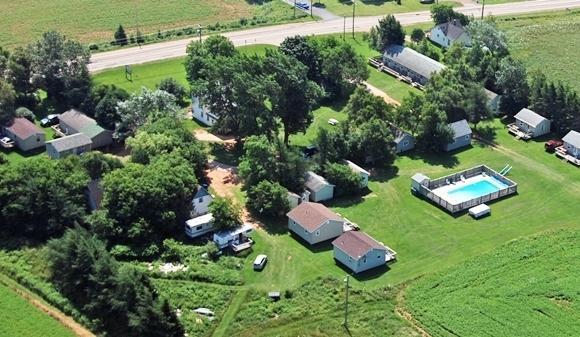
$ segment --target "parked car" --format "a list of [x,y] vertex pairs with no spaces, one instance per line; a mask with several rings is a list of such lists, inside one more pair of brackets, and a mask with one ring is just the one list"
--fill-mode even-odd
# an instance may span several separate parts
[[40,121],[40,125],[43,127],[47,127],[52,126],[58,123],[58,115],[56,114],[51,114],[44,118]]
[[339,122],[339,121],[333,118],[330,118],[328,121],[329,124],[333,126],[337,125]]
[[309,158],[313,156],[319,152],[319,150],[316,145],[308,145],[303,151],[303,157],[305,158]]
[[267,262],[267,256],[263,254],[261,254],[257,256],[253,263],[253,269],[258,271],[259,270],[263,270]]
[[563,142],[559,140],[550,140],[546,142],[544,146],[546,151],[552,153],[556,150],[555,149],[563,145]]
[[4,137],[0,138],[0,143],[2,146],[3,147],[7,149],[14,147],[15,143],[15,141],[8,137]]
[[310,6],[308,3],[302,2],[297,2],[296,5],[296,7],[298,7],[302,9],[307,10],[311,7]]

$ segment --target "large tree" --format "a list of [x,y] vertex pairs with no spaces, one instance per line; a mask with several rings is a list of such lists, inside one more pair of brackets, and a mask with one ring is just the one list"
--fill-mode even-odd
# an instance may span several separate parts
[[16,93],[12,85],[4,80],[0,79],[0,128],[4,125],[10,124],[13,120],[15,116],[15,109]]
[[486,47],[491,53],[500,58],[509,54],[507,39],[504,33],[500,30],[498,28],[494,21],[489,19],[487,20],[476,20],[471,22],[466,28],[474,44],[480,44]]
[[486,120],[491,119],[492,115],[488,105],[488,98],[485,92],[483,87],[477,83],[472,82],[465,85],[464,98],[463,103],[465,108],[466,114],[466,119],[475,126],[473,127],[477,129],[477,124],[482,121]]
[[402,26],[398,20],[392,15],[387,15],[387,16],[379,20],[378,26],[371,28],[370,35],[371,43],[372,47],[381,52],[382,52],[390,45],[394,44],[399,45],[403,45],[405,41],[405,32]]
[[435,24],[440,24],[452,21],[452,20],[456,20],[464,26],[469,25],[469,19],[466,15],[454,11],[452,5],[443,3],[441,4],[436,4],[431,7],[431,16]]
[[36,88],[34,86],[31,82],[32,72],[32,66],[31,57],[25,49],[19,47],[13,51],[8,62],[6,75],[9,82],[13,85],[17,95],[16,98],[17,105],[25,106],[30,108],[34,108],[37,102],[35,95]]
[[359,174],[355,172],[347,165],[339,163],[332,163],[325,166],[324,176],[329,182],[335,186],[336,190],[336,196],[346,196],[358,194],[361,190],[360,185],[361,180]]
[[124,89],[116,87],[115,85],[102,85],[95,88],[92,93],[92,102],[94,106],[93,115],[97,122],[103,127],[109,130],[113,130],[116,128],[117,124],[121,122],[121,117],[117,108],[118,104],[128,99],[129,95]]
[[246,204],[252,212],[263,215],[273,217],[282,215],[290,210],[288,199],[288,190],[276,182],[273,183],[264,179],[256,185],[249,188],[247,192]]
[[499,69],[497,73],[497,84],[503,92],[500,102],[500,110],[510,116],[513,115],[523,108],[527,107],[528,103],[529,87],[527,79],[527,72],[522,62],[509,58],[504,58],[500,63]]
[[393,107],[385,102],[382,98],[372,94],[365,88],[361,86],[356,89],[350,97],[348,102],[344,109],[347,114],[349,123],[357,124],[361,124],[373,119],[391,120],[393,116]]
[[446,114],[435,105],[431,103],[427,103],[423,105],[421,113],[421,121],[418,128],[417,143],[418,147],[424,150],[432,152],[441,152],[444,146],[450,142],[453,138],[453,131],[448,127],[447,122]]
[[227,58],[235,56],[237,52],[232,42],[228,39],[220,35],[211,35],[202,42],[196,40],[191,42],[187,48],[187,55],[184,64],[185,66],[187,79],[191,86],[194,94],[199,94],[205,87],[206,81],[211,78],[208,75],[208,70],[215,61],[216,58],[224,57]]
[[213,215],[213,220],[212,222],[213,226],[216,230],[220,230],[234,228],[240,225],[242,221],[241,216],[242,214],[240,206],[231,199],[227,198],[215,198],[209,206],[209,212]]
[[308,68],[308,78],[316,83],[320,83],[321,79],[320,76],[322,59],[321,58],[320,52],[312,40],[304,36],[297,35],[292,37],[287,37],[280,45],[280,51],[284,54],[294,57]]
[[403,100],[400,106],[396,110],[393,120],[394,124],[413,135],[417,135],[417,133],[421,119],[421,113],[425,100],[423,95],[418,94],[414,92],[410,92]]

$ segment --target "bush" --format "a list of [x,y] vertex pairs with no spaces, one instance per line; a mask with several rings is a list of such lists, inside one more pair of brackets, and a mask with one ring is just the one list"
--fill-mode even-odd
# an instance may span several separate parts
[[425,38],[425,34],[423,30],[419,28],[414,28],[411,34],[411,40],[414,42],[419,42]]
[[275,183],[265,180],[249,188],[247,192],[247,207],[253,212],[268,216],[280,216],[289,211],[288,190],[275,181]]
[[184,102],[187,95],[187,91],[186,88],[173,78],[165,78],[157,85],[157,89],[165,91],[173,95],[177,99],[178,104],[183,105]]
[[336,196],[341,196],[354,195],[360,193],[360,178],[358,174],[352,171],[350,167],[346,165],[337,163],[327,164],[324,173],[327,180],[336,187],[335,192]]
[[95,43],[91,43],[92,44],[89,44],[88,48],[90,49],[88,50],[94,51],[99,50],[99,45]]
[[25,107],[20,107],[15,110],[15,116],[28,119],[28,120],[33,122],[35,117],[32,111]]

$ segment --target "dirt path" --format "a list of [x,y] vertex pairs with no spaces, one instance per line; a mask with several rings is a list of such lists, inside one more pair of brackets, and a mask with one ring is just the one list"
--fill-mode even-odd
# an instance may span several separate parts
[[397,295],[396,300],[395,313],[410,324],[422,337],[432,337],[429,333],[421,327],[418,321],[413,318],[412,314],[405,309],[404,301],[404,297],[406,288],[402,288]]
[[380,89],[374,86],[367,82],[363,82],[364,84],[371,93],[384,99],[386,103],[398,106],[400,105],[400,102],[391,97],[386,93]]
[[236,142],[235,141],[234,137],[219,136],[209,132],[207,130],[203,129],[196,129],[194,132],[195,137],[199,140],[201,141],[208,142],[229,143],[233,144]]
[[248,289],[240,289],[234,296],[230,302],[219,324],[214,331],[212,337],[221,337],[225,336],[229,328],[241,306],[245,301],[249,291]]
[[93,333],[78,323],[72,318],[66,315],[57,309],[51,306],[34,294],[7,277],[0,277],[0,282],[5,285],[28,302],[48,315],[56,320],[64,326],[74,332],[78,337],[96,337]]

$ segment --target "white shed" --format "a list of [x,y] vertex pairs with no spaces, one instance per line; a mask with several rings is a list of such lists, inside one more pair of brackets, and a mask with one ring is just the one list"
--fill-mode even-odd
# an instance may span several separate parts
[[358,174],[360,178],[360,183],[359,185],[361,189],[364,188],[368,187],[368,182],[370,174],[370,173],[359,166],[348,160],[344,160],[345,164],[346,164],[350,167],[352,171]]
[[549,133],[551,124],[549,120],[529,109],[523,108],[514,116],[516,120],[516,125],[518,129],[522,132],[529,134],[532,138],[540,136]]
[[306,189],[310,192],[310,200],[316,202],[320,201],[329,200],[333,198],[334,190],[334,185],[330,184],[325,178],[311,171],[308,171],[305,176],[305,185]]
[[191,217],[195,217],[209,213],[209,206],[214,198],[203,186],[199,186],[196,193],[192,199],[192,206]]
[[218,121],[218,116],[213,113],[205,106],[201,103],[199,97],[192,97],[192,117],[203,124],[208,126],[212,126]]

